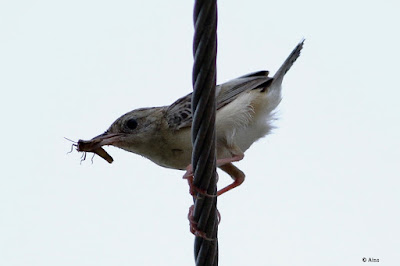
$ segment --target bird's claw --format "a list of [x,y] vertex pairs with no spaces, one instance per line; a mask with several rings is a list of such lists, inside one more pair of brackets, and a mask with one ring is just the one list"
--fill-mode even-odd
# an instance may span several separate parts
[[[188,219],[190,223],[190,232],[194,235],[202,238],[209,241],[212,241],[216,239],[214,239],[207,237],[206,233],[202,231],[200,231],[197,227],[197,223],[198,222],[194,221],[193,215],[194,209],[194,205],[193,205],[189,208]],[[218,220],[218,224],[220,223],[221,217],[219,212],[217,209]]]

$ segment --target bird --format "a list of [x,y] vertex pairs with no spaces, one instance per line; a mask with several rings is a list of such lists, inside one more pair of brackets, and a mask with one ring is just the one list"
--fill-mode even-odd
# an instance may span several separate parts
[[[276,119],[275,112],[281,101],[282,82],[285,75],[300,55],[304,42],[304,38],[293,50],[273,76],[269,76],[269,71],[258,71],[237,78],[216,86],[215,92],[216,102],[216,144],[217,166],[232,177],[233,183],[217,191],[218,196],[242,184],[246,175],[232,163],[243,159],[245,151],[249,149],[252,144],[261,138],[269,134],[274,127],[272,122]],[[78,151],[96,153],[110,163],[114,160],[101,146],[111,145],[145,157],[163,167],[187,171],[183,178],[189,178],[192,174],[190,169],[192,151],[191,128],[193,118],[191,109],[192,93],[190,93],[168,106],[141,108],[129,112],[116,119],[106,131],[90,140],[79,140],[76,146]]]

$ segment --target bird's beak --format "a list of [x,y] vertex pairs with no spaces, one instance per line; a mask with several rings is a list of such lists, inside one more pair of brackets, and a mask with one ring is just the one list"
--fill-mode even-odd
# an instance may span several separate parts
[[122,136],[122,134],[115,133],[110,133],[106,131],[106,132],[102,134],[95,137],[88,141],[83,140],[79,140],[77,146],[77,150],[83,152],[92,152],[98,155],[107,161],[107,162],[111,163],[113,162],[113,158],[102,148],[102,146],[107,145],[112,145],[120,141]]
[[91,140],[87,142],[94,147],[99,147],[107,145],[112,145],[120,141],[123,134],[117,133],[110,133],[106,131],[106,132],[91,139]]

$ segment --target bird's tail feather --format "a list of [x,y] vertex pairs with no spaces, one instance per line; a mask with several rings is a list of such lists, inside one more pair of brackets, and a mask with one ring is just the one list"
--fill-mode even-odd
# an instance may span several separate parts
[[287,72],[291,67],[296,60],[300,55],[300,51],[302,50],[305,39],[303,39],[294,49],[284,62],[282,65],[275,74],[273,78],[273,83],[280,85],[282,82],[283,78]]

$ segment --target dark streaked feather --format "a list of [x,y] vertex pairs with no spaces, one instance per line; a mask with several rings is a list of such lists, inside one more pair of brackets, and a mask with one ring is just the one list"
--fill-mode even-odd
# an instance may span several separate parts
[[303,39],[293,50],[291,53],[275,74],[273,78],[274,79],[274,83],[278,83],[278,84],[282,83],[283,78],[290,68],[300,55],[300,53],[303,47],[305,39]]
[[[217,110],[234,101],[241,93],[255,89],[260,88],[264,91],[272,82],[272,78],[268,77],[269,71],[259,71],[240,77],[217,86],[216,91]],[[170,128],[174,130],[178,130],[186,127],[190,127],[192,123],[191,103],[192,97],[192,92],[176,101],[168,107],[165,115]]]

